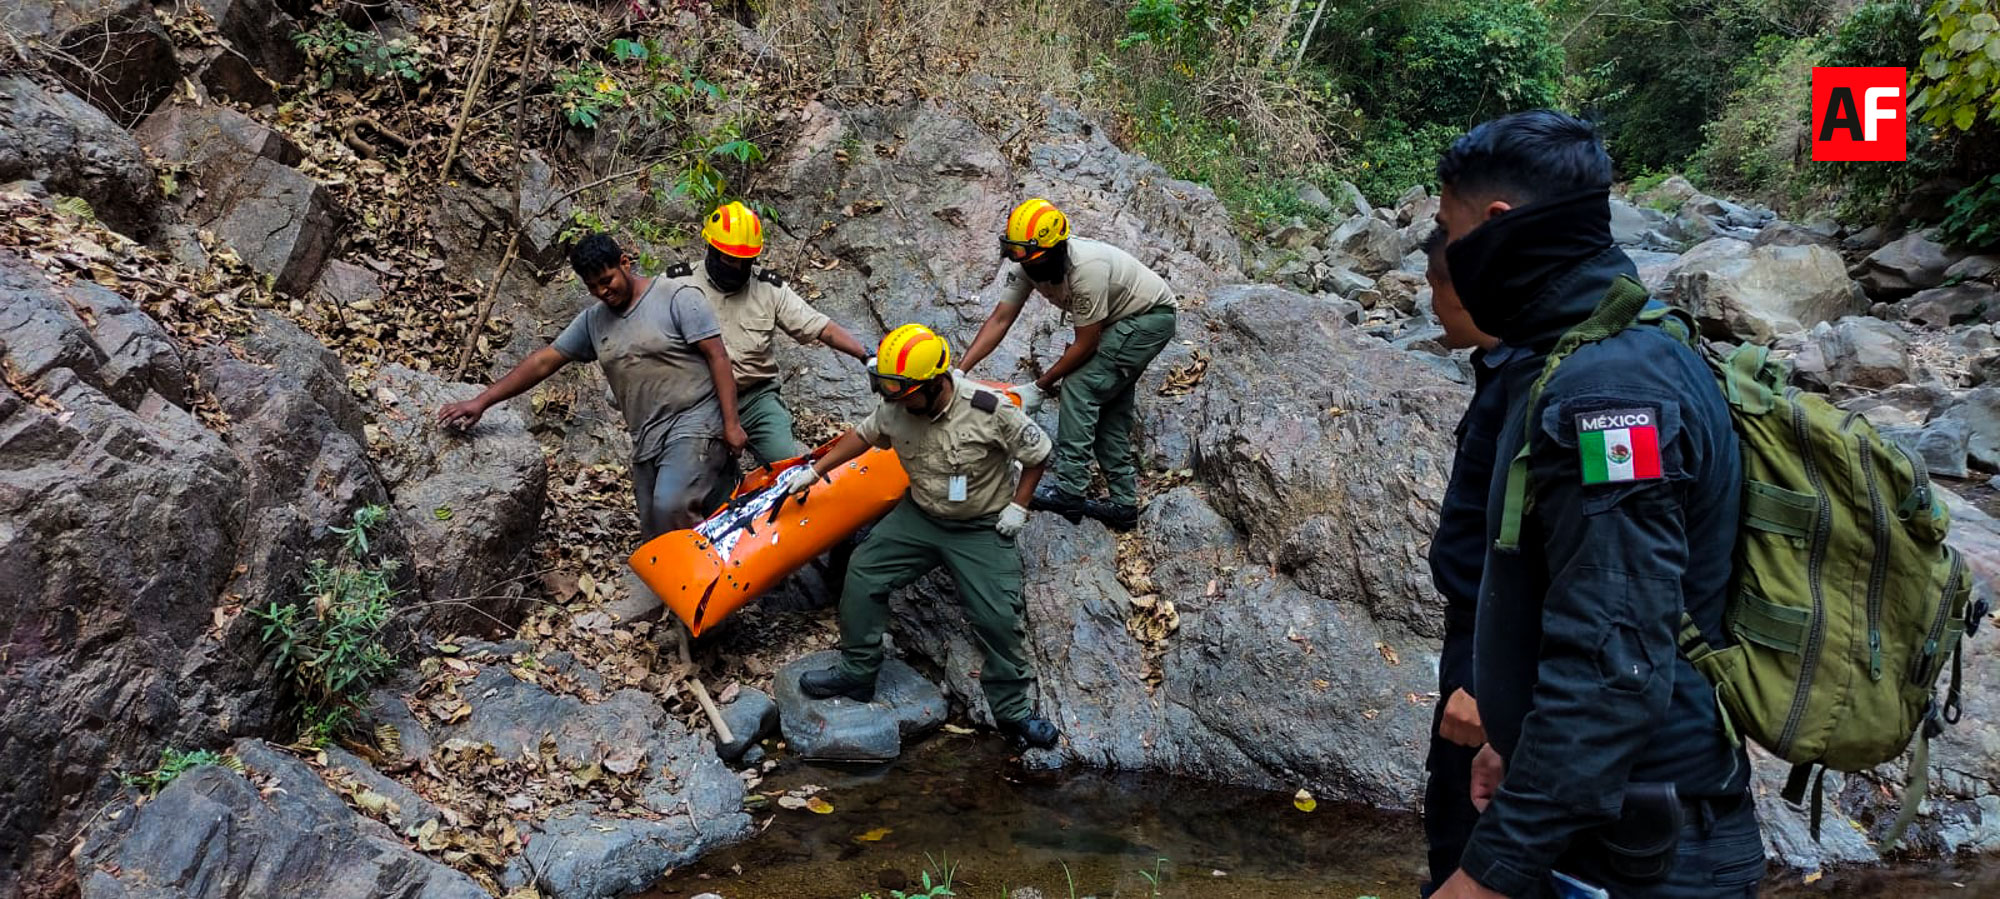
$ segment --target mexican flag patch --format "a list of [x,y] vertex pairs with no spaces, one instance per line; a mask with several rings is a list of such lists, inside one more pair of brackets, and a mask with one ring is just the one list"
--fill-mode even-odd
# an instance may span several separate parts
[[1655,409],[1641,408],[1580,413],[1575,416],[1584,484],[1618,483],[1661,478],[1661,470]]

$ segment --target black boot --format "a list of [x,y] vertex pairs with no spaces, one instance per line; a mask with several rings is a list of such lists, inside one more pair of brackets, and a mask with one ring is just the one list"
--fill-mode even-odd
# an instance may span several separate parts
[[1049,721],[1040,717],[1033,716],[1009,721],[999,721],[997,725],[1002,734],[1017,742],[1033,748],[1046,749],[1054,747],[1058,742],[1060,734],[1056,727]]
[[1073,524],[1079,523],[1085,513],[1086,503],[1082,498],[1067,492],[1051,483],[1043,483],[1036,488],[1032,497],[1030,508],[1034,510],[1052,512],[1064,518]]
[[825,699],[838,696],[849,698],[864,703],[871,702],[875,693],[875,681],[871,678],[863,678],[847,675],[836,667],[806,672],[799,677],[799,685],[802,692],[809,697],[816,699]]
[[1137,506],[1105,501],[1090,500],[1086,502],[1085,514],[1099,521],[1112,530],[1122,532],[1132,530],[1138,524],[1139,510]]

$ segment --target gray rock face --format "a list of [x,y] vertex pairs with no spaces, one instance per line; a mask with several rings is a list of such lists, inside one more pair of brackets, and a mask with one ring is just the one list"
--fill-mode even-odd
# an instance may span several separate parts
[[315,288],[316,294],[327,301],[345,308],[354,308],[358,303],[363,311],[379,303],[385,294],[377,274],[366,267],[339,260],[329,260]]
[[778,705],[768,694],[753,688],[741,688],[734,699],[721,707],[722,718],[730,729],[734,739],[729,743],[717,745],[717,753],[725,761],[733,763],[743,756],[746,750],[768,735],[777,732],[780,720]]
[[1395,227],[1373,216],[1358,216],[1346,220],[1328,236],[1325,245],[1327,253],[1337,261],[1362,274],[1371,277],[1378,276],[1397,266],[1401,258],[1410,248],[1403,245],[1403,237]]
[[197,175],[193,189],[184,190],[180,203],[188,222],[208,229],[256,270],[274,278],[277,290],[302,296],[315,284],[339,234],[340,214],[329,191],[291,167],[301,156],[297,147],[275,132],[226,107],[211,104],[197,108],[170,106],[151,116],[138,130],[142,140],[164,159],[185,164]]
[[1977,280],[1994,281],[1996,275],[2000,275],[2000,254],[1981,255],[1969,256],[1955,263],[1945,270],[1946,280]]
[[1949,266],[1963,258],[1963,253],[1952,251],[1930,239],[1926,233],[1912,233],[1891,242],[1872,252],[1856,269],[1856,278],[1869,295],[1878,299],[1892,301],[1942,284]]
[[103,816],[105,823],[91,830],[79,852],[80,889],[84,899],[166,899],[171,896],[228,899],[279,896],[393,895],[443,899],[484,899],[488,894],[467,876],[415,852],[382,823],[356,815],[306,764],[259,741],[242,739],[233,750],[249,772],[283,786],[264,793],[244,775],[219,767],[202,767],[181,775],[154,799],[135,809],[121,799],[119,814]]
[[1977,281],[1968,281],[1950,286],[1923,290],[1896,304],[1897,315],[1903,320],[1926,327],[1940,328],[1972,322],[2000,320],[2000,289]]
[[1965,422],[1953,419],[1944,419],[1925,427],[1903,427],[1882,429],[1882,435],[1897,442],[1913,460],[1923,464],[1930,475],[1963,479],[1969,475],[1967,463],[1971,433]]
[[1811,227],[1780,221],[1763,228],[1752,241],[1754,246],[1823,246],[1836,251],[1839,247],[1839,242],[1831,233]]
[[792,751],[807,759],[836,761],[886,761],[899,756],[904,741],[917,739],[942,725],[949,710],[941,691],[904,662],[894,659],[886,660],[879,674],[874,700],[865,704],[844,698],[817,700],[805,696],[797,686],[800,674],[832,666],[838,660],[838,651],[822,651],[796,659],[779,670],[773,683],[783,734]]
[[444,629],[483,632],[512,628],[523,609],[520,563],[533,544],[545,503],[547,466],[543,452],[517,413],[504,405],[490,410],[476,427],[463,434],[435,427],[435,413],[442,405],[476,396],[477,386],[451,383],[393,364],[378,371],[371,388],[382,436],[396,449],[382,457],[379,471],[390,488],[429,601],[440,604],[433,622]]
[[23,76],[0,74],[0,182],[24,179],[40,182],[50,190],[83,198],[102,223],[135,239],[144,240],[152,236],[154,211],[161,194],[152,168],[138,142],[102,112],[75,95],[59,88],[46,88]]
[[1838,255],[1822,246],[1756,246],[1731,238],[1720,238],[1694,247],[1671,269],[1665,282],[1670,301],[1693,311],[1710,337],[1768,343],[1778,335],[1808,328],[1820,322],[1863,312],[1867,305],[1849,279]]
[[[440,209],[432,228],[448,270],[483,279],[491,277],[519,221],[515,218],[516,198],[510,188],[447,187],[439,189]],[[552,270],[562,263],[564,249],[556,238],[569,221],[572,207],[549,164],[538,154],[530,152],[523,176],[523,186],[519,199],[520,219],[528,222],[516,250],[520,258],[539,270]]]
[[1969,433],[1968,452],[1974,464],[1986,471],[2000,470],[2000,387],[1983,386],[1966,392],[1958,397],[1949,408],[1940,414],[1940,418],[1963,421]]
[[[288,37],[302,29],[298,21],[281,6],[289,5],[297,9],[306,4],[281,3],[276,0],[200,0],[200,4],[216,23],[222,34],[244,58],[267,78],[280,83],[290,82],[305,71],[305,55]],[[273,36],[285,37],[280,41]]]
[[1847,317],[1836,323],[1823,322],[1813,328],[1795,360],[1794,379],[1824,390],[1840,383],[1866,389],[1889,387],[1910,380],[1911,361],[1908,334],[1893,323],[1865,317]]
[[49,0],[8,4],[4,21],[10,33],[31,48],[46,48],[58,52],[46,54],[51,70],[72,89],[125,126],[137,122],[170,92],[181,75],[173,43],[149,3],[139,0]]

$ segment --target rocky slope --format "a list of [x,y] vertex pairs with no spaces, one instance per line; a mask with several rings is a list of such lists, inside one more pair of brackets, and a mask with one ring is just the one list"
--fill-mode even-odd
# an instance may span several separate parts
[[[327,141],[300,140],[272,101],[303,65],[282,40],[304,8],[254,0],[209,4],[193,19],[118,0],[62,0],[26,26],[25,55],[124,33],[117,66],[78,74],[58,54],[0,78],[0,351],[0,579],[17,599],[0,610],[0,722],[0,889],[95,896],[312,894],[356,881],[411,895],[616,895],[749,830],[744,784],[679,717],[692,708],[650,627],[607,615],[629,518],[618,467],[627,449],[594,373],[571,373],[460,438],[427,427],[434,407],[476,389],[423,371],[437,343],[388,299],[423,277],[467,284],[498,269],[509,228],[530,264],[508,281],[482,363],[491,376],[551,335],[585,300],[561,274],[556,228],[515,210],[552,208],[610,169],[615,148],[573,136],[525,166],[518,188],[438,185],[415,246],[382,247],[348,185],[329,183]],[[1029,762],[1145,769],[1408,809],[1418,798],[1440,619],[1422,560],[1450,464],[1450,433],[1467,393],[1462,360],[1439,347],[1415,249],[1436,206],[1420,189],[1379,210],[1354,195],[1246,246],[1213,194],[1119,148],[1090,118],[1049,100],[1004,132],[947,98],[907,98],[864,105],[827,95],[774,110],[783,134],[753,189],[792,229],[774,231],[770,257],[824,310],[868,340],[902,321],[925,321],[963,344],[989,310],[993,227],[1022,196],[1045,195],[1070,213],[1078,232],[1126,247],[1165,275],[1181,296],[1180,337],[1141,383],[1141,444],[1149,506],[1135,537],[1037,517],[1022,538],[1041,702],[1069,737],[1060,751]],[[1768,341],[1797,361],[1798,377],[1905,441],[1939,475],[1977,499],[2000,461],[1999,262],[1952,252],[1925,238],[1782,222],[1671,181],[1615,207],[1617,233],[1659,294],[1694,309],[1711,339]],[[334,526],[368,503],[394,510],[380,551],[405,565],[395,635],[410,668],[375,697],[372,740],[300,759],[260,741],[288,735],[277,681],[247,609],[297,601],[304,567],[335,550]],[[1995,670],[1991,638],[1971,644],[1967,720],[1940,742],[1920,844],[1927,850],[2000,849],[2000,739],[1986,682]],[[974,721],[983,720],[970,641],[946,581],[933,577],[897,600],[896,645]],[[1847,779],[1834,805],[1860,823],[1815,846],[1775,795],[1763,796],[1773,852],[1799,867],[1875,858],[1862,831],[1885,825],[1900,769]],[[819,426],[860,415],[871,402],[831,350],[785,347],[785,394]],[[1055,311],[1034,303],[979,375],[1012,380],[1038,372],[1068,340]],[[199,768],[143,803],[115,775],[148,768],[164,747],[231,747],[245,769]],[[787,633],[779,661],[827,644],[826,616],[750,612],[721,641]],[[1988,580],[2000,571],[2000,526],[1967,505],[1955,537]],[[732,21],[682,19],[685,41],[754,38]],[[588,546],[537,546],[554,521],[587,521]],[[517,627],[524,642],[439,644],[445,635]],[[754,657],[731,673],[754,682],[775,668]],[[481,294],[445,291],[465,321]]]

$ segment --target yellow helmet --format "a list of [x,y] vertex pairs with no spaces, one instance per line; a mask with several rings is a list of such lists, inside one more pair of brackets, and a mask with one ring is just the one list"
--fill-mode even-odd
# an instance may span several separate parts
[[871,383],[875,391],[891,399],[907,396],[934,378],[950,373],[951,351],[947,341],[924,325],[911,323],[903,325],[890,332],[879,344]]
[[1066,215],[1045,199],[1035,198],[1022,203],[1014,209],[1009,218],[1000,242],[1003,256],[1018,262],[1030,261],[1070,237],[1069,226]]
[[710,246],[727,255],[738,258],[754,258],[759,255],[763,246],[761,223],[757,215],[741,202],[732,202],[714,210],[708,218],[702,232],[704,239]]

